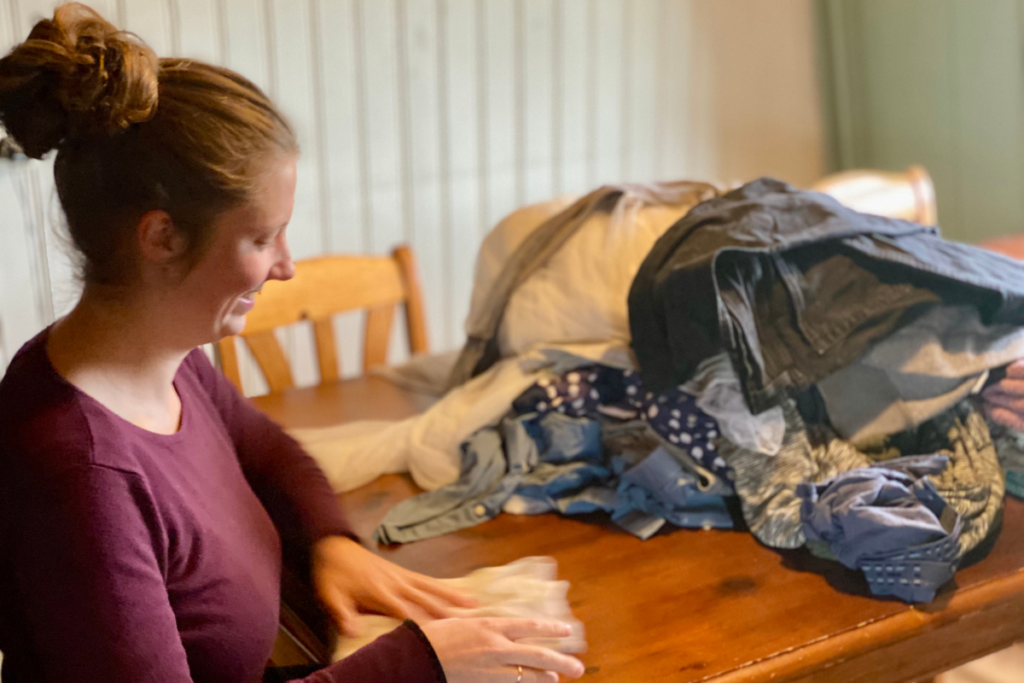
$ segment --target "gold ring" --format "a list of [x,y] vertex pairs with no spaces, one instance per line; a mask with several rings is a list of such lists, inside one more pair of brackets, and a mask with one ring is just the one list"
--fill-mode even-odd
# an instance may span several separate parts
[[521,665],[519,665],[518,668],[518,676],[516,682],[517,683],[521,683],[523,678],[523,669]]

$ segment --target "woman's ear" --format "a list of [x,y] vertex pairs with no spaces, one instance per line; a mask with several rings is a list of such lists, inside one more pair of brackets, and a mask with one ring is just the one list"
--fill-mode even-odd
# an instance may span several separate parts
[[185,256],[188,246],[187,240],[176,227],[173,220],[167,212],[162,210],[151,210],[140,218],[135,230],[139,254],[144,262],[159,266],[165,266],[177,263]]

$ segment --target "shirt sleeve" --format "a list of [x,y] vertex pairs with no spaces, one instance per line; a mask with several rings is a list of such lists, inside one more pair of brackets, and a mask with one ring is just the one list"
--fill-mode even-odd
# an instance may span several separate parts
[[96,465],[83,465],[42,482],[19,506],[24,513],[12,544],[13,570],[20,589],[20,603],[31,640],[49,682],[108,683],[112,681],[133,681],[139,683],[188,683],[192,681],[186,655],[165,586],[166,557],[156,550],[163,532],[146,486],[136,475]]
[[277,424],[251,405],[235,388],[220,371],[214,368],[204,353],[197,349],[191,353],[186,362],[191,363],[226,424],[245,476],[267,510],[283,539],[305,547],[326,536],[342,535],[357,541],[324,474],[314,460]]
[[446,677],[432,646],[417,625],[411,621],[406,621],[402,626],[382,636],[341,661],[331,665],[301,680],[301,683],[359,683],[372,681],[376,683],[446,683]]

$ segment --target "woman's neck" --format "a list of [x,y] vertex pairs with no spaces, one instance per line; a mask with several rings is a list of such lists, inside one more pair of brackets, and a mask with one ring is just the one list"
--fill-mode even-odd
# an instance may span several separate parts
[[102,290],[87,287],[75,308],[51,328],[47,341],[47,354],[56,371],[74,385],[120,416],[153,431],[174,432],[177,428],[181,408],[173,386],[174,376],[191,347],[176,341],[173,333],[159,317],[156,306],[111,296]]

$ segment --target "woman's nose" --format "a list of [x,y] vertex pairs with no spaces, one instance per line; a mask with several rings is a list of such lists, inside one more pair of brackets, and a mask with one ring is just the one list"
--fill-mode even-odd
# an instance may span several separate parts
[[295,267],[290,255],[290,251],[285,244],[281,250],[280,257],[271,270],[269,275],[269,279],[282,280],[288,280],[295,276]]

